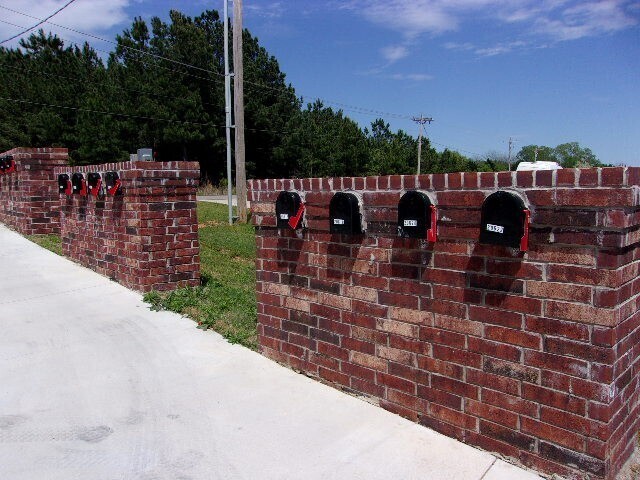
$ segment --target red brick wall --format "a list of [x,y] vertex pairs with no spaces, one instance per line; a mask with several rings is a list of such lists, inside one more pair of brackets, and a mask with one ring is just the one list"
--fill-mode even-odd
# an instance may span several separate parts
[[0,175],[0,221],[25,235],[60,233],[58,188],[53,175],[53,168],[68,165],[68,154],[66,148],[16,148],[0,154],[0,156],[12,155],[16,164],[16,171],[9,174]]
[[[257,233],[257,275],[259,338],[264,355],[339,388],[377,400],[382,407],[465,442],[504,455],[539,471],[577,478],[612,478],[634,448],[639,425],[640,315],[638,311],[640,240],[639,168],[610,168],[530,172],[471,173],[438,175],[289,180],[256,180],[248,183]],[[516,189],[528,200],[531,216],[530,248],[526,253],[478,243],[481,203],[491,192],[504,188]],[[436,243],[396,237],[397,205],[403,190],[418,188],[432,192],[438,203],[439,238]],[[367,234],[351,237],[329,234],[328,204],[334,192],[351,188],[362,194]],[[284,189],[295,189],[306,197],[308,230],[296,233],[275,228],[275,197]]]
[[89,172],[117,171],[122,182],[122,195],[99,197],[58,195],[61,203],[61,230],[63,253],[72,259],[135,290],[146,292],[152,290],[169,290],[179,287],[200,285],[200,275],[198,231],[196,208],[196,189],[200,174],[198,162],[160,162],[135,161],[84,167],[56,169],[55,174],[81,172],[87,178]]

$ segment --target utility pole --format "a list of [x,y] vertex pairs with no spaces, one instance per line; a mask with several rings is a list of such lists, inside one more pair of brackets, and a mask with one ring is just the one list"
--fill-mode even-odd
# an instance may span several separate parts
[[231,130],[232,126],[231,107],[231,75],[229,67],[229,43],[228,39],[229,33],[229,29],[228,0],[223,0],[224,4],[223,12],[224,16],[224,59],[225,81],[225,101],[226,123],[227,164],[228,200],[228,210],[229,224],[233,225],[232,187],[233,187],[231,167]]
[[[421,174],[421,161],[422,139],[424,126],[426,123],[430,123],[434,120],[431,117],[427,118],[421,114],[420,117],[413,117],[412,120],[419,124],[418,152],[417,176]],[[425,134],[426,137],[426,131]]]
[[234,103],[235,125],[235,148],[236,182],[238,222],[242,223],[247,223],[247,197],[246,182],[245,149],[244,108],[243,77],[243,11],[242,0],[234,0],[233,48],[234,70]]
[[512,149],[513,141],[511,136],[509,139],[508,146],[509,146],[508,155],[508,170],[511,171],[511,165]]

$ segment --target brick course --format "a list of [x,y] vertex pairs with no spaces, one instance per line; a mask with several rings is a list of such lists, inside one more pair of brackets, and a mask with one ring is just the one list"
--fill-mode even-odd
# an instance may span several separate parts
[[[613,479],[634,448],[640,421],[640,326],[638,269],[640,264],[640,168],[614,168],[528,172],[464,173],[412,176],[249,181],[249,193],[257,235],[257,277],[259,338],[264,355],[334,386],[373,399],[384,408],[463,441],[506,456],[535,469],[572,478]],[[492,191],[504,188],[515,189],[527,199],[531,213],[530,251],[523,253],[509,248],[478,244],[481,203]],[[396,238],[397,204],[404,189],[431,190],[438,204],[438,242]],[[367,234],[353,237],[330,234],[328,205],[333,192],[354,188],[362,195]],[[297,232],[275,229],[275,201],[280,190],[297,190],[305,196],[308,230]]]
[[58,188],[53,176],[53,168],[68,165],[68,153],[66,148],[24,148],[20,147],[0,154],[0,156],[12,155],[16,165],[16,171],[9,174],[0,175],[0,221],[24,235],[45,234],[60,234]]
[[98,197],[74,195],[70,196],[56,194],[61,205],[61,231],[63,254],[76,261],[137,291],[167,290],[200,284],[200,271],[198,229],[196,209],[196,189],[200,174],[198,162],[164,162],[133,161],[120,163],[80,167],[55,168],[55,177],[62,173],[83,173],[86,180],[89,172],[117,171],[122,182],[121,195]]

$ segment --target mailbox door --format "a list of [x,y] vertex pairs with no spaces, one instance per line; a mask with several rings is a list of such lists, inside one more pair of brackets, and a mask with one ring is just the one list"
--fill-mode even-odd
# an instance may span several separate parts
[[505,191],[498,191],[486,198],[482,206],[480,243],[500,245],[516,248],[527,248],[526,242],[528,235],[528,222],[529,212],[526,208],[523,200],[514,193]]
[[398,232],[400,236],[412,238],[429,239],[433,236],[428,234],[435,231],[435,226],[432,217],[432,209],[433,205],[427,194],[416,190],[406,192],[401,198],[398,205]]
[[72,191],[72,187],[70,178],[68,174],[61,174],[58,177],[59,194],[71,195]]
[[304,208],[300,195],[296,192],[283,191],[279,194],[276,204],[277,228],[290,228],[297,229],[302,223],[301,221]]
[[7,174],[15,172],[16,168],[16,165],[13,156],[7,156],[5,157],[4,158],[4,165],[5,173]]
[[108,195],[115,195],[120,192],[121,182],[118,173],[114,171],[105,172],[104,179]]
[[102,182],[101,175],[98,173],[93,172],[88,174],[87,180],[88,188],[90,194],[96,197],[99,195],[101,187]]
[[362,233],[362,218],[360,210],[360,202],[355,194],[347,192],[339,192],[335,194],[330,203],[330,233],[354,235]]
[[74,173],[71,178],[73,193],[74,194],[86,195],[86,183],[83,174],[79,173]]

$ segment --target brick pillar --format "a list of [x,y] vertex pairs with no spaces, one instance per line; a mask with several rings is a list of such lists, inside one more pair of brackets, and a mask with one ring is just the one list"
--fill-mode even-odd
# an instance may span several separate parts
[[16,171],[10,174],[0,175],[0,221],[25,235],[60,233],[58,188],[54,180],[54,168],[68,165],[68,153],[66,148],[26,148],[20,147],[0,154],[0,156],[12,155],[16,165]]
[[[336,387],[370,397],[386,409],[465,442],[501,454],[537,470],[569,477],[612,480],[636,446],[640,415],[640,168],[612,168],[529,172],[457,173],[436,175],[286,180],[256,180],[248,183],[257,235],[257,277],[259,340],[264,355]],[[525,199],[532,214],[529,251],[479,243],[482,201],[500,188],[513,190]],[[404,190],[419,189],[430,191],[438,206],[438,242],[397,238],[397,205]],[[334,192],[353,189],[362,196],[367,234],[353,237],[329,234],[329,203]],[[275,201],[280,190],[296,189],[305,199],[308,231],[276,230]]]
[[200,272],[198,230],[196,207],[196,189],[200,175],[198,162],[161,162],[133,161],[127,162],[56,170],[56,174],[81,172],[86,178],[89,172],[117,171],[122,182],[122,195],[99,197],[74,195],[68,197],[61,194],[62,212],[61,219],[63,252],[68,257],[130,288],[144,292],[152,290],[169,290],[186,286],[200,285]]

